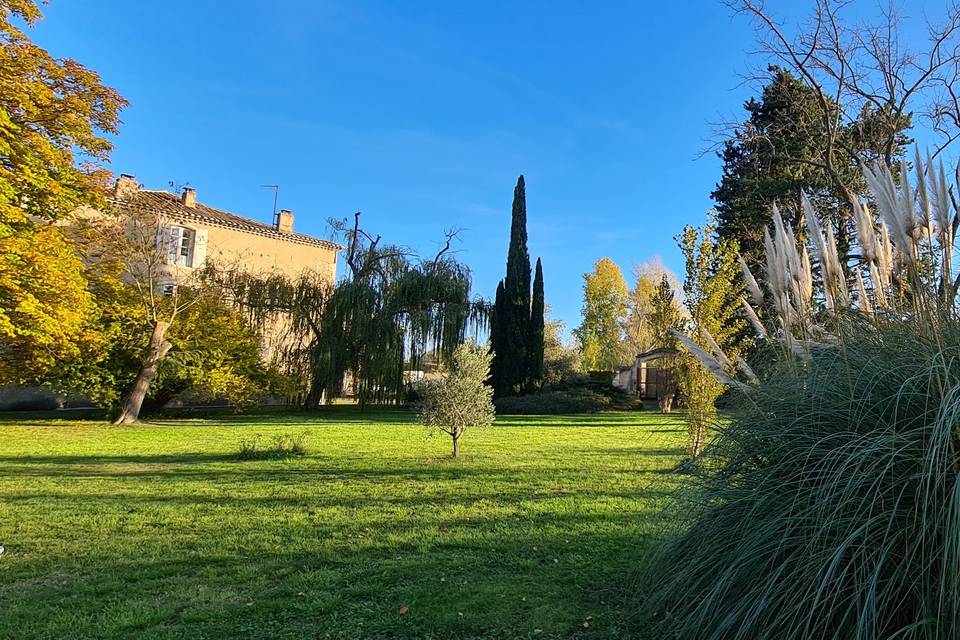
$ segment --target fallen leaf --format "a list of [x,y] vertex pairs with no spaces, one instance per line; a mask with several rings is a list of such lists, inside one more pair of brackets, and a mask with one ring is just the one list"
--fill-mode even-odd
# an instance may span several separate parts
[[399,610],[399,615],[404,615],[408,613],[409,609],[409,608],[405,606],[401,606]]

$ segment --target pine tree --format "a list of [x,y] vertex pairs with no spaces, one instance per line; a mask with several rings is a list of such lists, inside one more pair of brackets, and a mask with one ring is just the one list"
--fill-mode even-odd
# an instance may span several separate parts
[[672,286],[666,274],[664,274],[651,300],[650,322],[651,332],[655,347],[661,349],[677,349],[677,340],[671,331],[680,330],[683,324],[680,309]]
[[528,386],[532,389],[539,389],[543,382],[544,376],[544,287],[541,261],[538,257],[536,264],[533,284],[530,327],[530,340],[528,348]]

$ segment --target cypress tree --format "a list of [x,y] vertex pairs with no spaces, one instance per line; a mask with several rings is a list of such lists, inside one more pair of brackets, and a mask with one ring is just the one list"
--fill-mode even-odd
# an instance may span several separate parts
[[490,319],[490,337],[493,354],[490,371],[492,387],[496,396],[504,395],[508,389],[505,385],[503,373],[503,364],[507,355],[503,349],[503,332],[502,328],[504,299],[504,283],[502,279],[497,286],[494,304]]
[[515,188],[513,202],[511,232],[504,283],[504,297],[498,327],[501,350],[500,367],[500,393],[514,393],[522,390],[527,376],[527,348],[529,341],[530,295],[530,263],[527,247],[525,185],[522,174]]
[[491,372],[495,394],[500,396],[530,389],[539,384],[543,369],[543,292],[542,273],[540,273],[540,293],[539,312],[531,306],[531,276],[530,259],[527,246],[525,185],[524,178],[521,174],[515,187],[512,211],[511,233],[506,266],[506,276],[498,288],[491,325],[491,346],[494,356]]
[[529,386],[532,390],[539,389],[543,382],[544,374],[544,314],[545,308],[543,275],[541,261],[538,257],[536,264],[533,285],[530,321],[530,341],[528,347],[528,372]]

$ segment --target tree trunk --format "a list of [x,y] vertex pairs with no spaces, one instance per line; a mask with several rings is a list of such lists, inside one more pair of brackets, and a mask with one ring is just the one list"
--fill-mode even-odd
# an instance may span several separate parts
[[459,442],[460,434],[456,433],[452,435],[453,443],[452,457],[457,459],[459,452]]
[[661,395],[659,399],[659,404],[661,413],[671,413],[674,397],[674,393],[666,393]]
[[169,351],[172,345],[165,340],[165,335],[170,326],[170,322],[158,321],[154,325],[147,352],[143,359],[137,376],[132,386],[125,396],[120,414],[114,421],[113,425],[129,424],[137,421],[145,397],[149,389],[150,384],[155,375],[160,364]]

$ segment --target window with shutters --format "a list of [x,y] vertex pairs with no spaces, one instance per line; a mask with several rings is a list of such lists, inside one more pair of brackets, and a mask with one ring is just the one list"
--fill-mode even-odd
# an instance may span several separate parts
[[158,231],[157,242],[158,248],[165,257],[167,264],[190,268],[202,266],[206,258],[207,230],[162,224]]
[[186,267],[193,267],[193,261],[195,234],[193,230],[188,228],[180,228],[180,238],[179,245],[176,257],[176,264]]

